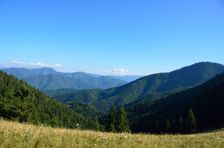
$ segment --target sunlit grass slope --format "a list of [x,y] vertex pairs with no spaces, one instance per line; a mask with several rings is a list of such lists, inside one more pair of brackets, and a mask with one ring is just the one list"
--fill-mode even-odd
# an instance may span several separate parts
[[127,148],[126,147],[136,148],[141,147],[151,148],[156,147],[160,148],[167,147],[180,147],[184,148],[201,147],[209,147],[213,148],[218,147],[224,147],[224,131],[220,131],[216,132],[202,134],[188,135],[159,135],[127,134],[116,134],[99,132],[87,131],[75,130],[61,129],[23,124],[1,120],[0,121],[0,147],[9,147],[15,148],[20,147],[24,148],[28,147],[50,147],[67,148],[76,147],[74,148],[83,147],[91,148],[94,147],[110,147],[114,148],[121,147]]

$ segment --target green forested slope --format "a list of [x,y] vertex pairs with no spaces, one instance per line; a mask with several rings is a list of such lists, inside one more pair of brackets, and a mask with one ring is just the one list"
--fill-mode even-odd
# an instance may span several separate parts
[[[158,132],[156,133],[165,132],[192,132],[192,130],[198,131],[197,130],[201,131],[205,130],[223,128],[224,126],[224,119],[223,115],[224,109],[224,74],[216,77],[197,87],[178,93],[174,94],[162,99],[154,101],[152,100],[147,102],[134,105],[126,108],[128,112],[131,125],[132,131],[137,132]],[[187,123],[189,118],[187,114],[190,108],[193,112],[195,120],[195,128],[191,129],[188,128],[189,124]]]
[[72,128],[79,126],[79,128],[94,128],[95,124],[92,120],[87,119],[83,117],[67,107],[66,105],[63,105],[57,102],[30,86],[25,82],[17,79],[2,72],[0,72],[0,116],[7,119],[14,120],[22,122],[30,122],[36,124],[45,124],[53,126]]
[[194,87],[210,79],[215,76],[224,72],[224,66],[216,63],[203,62],[199,63],[168,73],[163,73],[151,75],[142,78],[130,83],[123,86],[105,90],[87,90],[64,94],[61,96],[54,95],[56,99],[72,102],[79,102],[92,105],[98,109],[102,111],[108,111],[114,103],[117,107],[137,101],[141,101],[147,99],[151,99],[158,98],[166,96],[175,92],[181,91],[188,88]]

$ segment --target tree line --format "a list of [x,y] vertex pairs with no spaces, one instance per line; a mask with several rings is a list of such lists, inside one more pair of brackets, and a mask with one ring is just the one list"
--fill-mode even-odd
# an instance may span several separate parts
[[129,132],[131,131],[129,126],[129,122],[128,119],[127,114],[123,106],[117,111],[116,110],[115,106],[113,105],[107,116],[106,129],[106,131],[111,132]]
[[[190,108],[187,110],[182,114],[178,116],[169,116],[171,117],[163,116],[151,116],[146,120],[138,122],[138,124],[131,125],[131,127],[133,130],[137,130],[149,133],[155,133],[159,134],[168,133],[192,133],[197,131],[197,119],[194,113],[193,109]],[[136,120],[138,120],[137,118]]]
[[161,132],[176,133],[191,133],[196,131],[197,129],[197,121],[194,113],[192,109],[188,109],[184,116],[179,116],[179,118],[166,119],[162,120],[165,121],[159,126],[158,126],[157,130],[160,130]]

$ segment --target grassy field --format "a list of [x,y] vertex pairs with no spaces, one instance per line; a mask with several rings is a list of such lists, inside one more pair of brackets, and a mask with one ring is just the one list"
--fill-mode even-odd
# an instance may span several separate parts
[[209,147],[213,148],[218,147],[224,147],[224,131],[215,132],[202,134],[190,135],[155,135],[133,134],[117,134],[87,131],[74,130],[60,129],[23,124],[1,120],[0,121],[0,147],[17,148],[42,147],[69,148],[73,147],[78,148],[84,148],[101,147],[105,148],[109,147],[116,148],[124,148],[128,147],[133,148],[143,147],[150,148],[156,147],[160,148],[167,147],[189,148],[196,147]]

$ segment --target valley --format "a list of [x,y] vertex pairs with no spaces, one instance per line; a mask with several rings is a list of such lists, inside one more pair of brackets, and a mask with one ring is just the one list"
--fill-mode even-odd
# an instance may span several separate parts
[[[218,129],[224,127],[224,121],[219,115],[223,110],[223,94],[224,76],[221,74],[224,73],[224,66],[217,63],[205,62],[201,62],[167,73],[162,73],[146,76],[124,85],[108,89],[87,89],[85,90],[65,89],[46,90],[41,92],[31,87],[23,81],[19,80],[12,76],[8,76],[4,73],[1,74],[1,97],[1,116],[7,119],[23,122],[28,122],[36,124],[44,124],[58,127],[77,128],[77,123],[81,129],[91,129],[103,131],[109,131],[113,128],[119,129],[118,132],[122,131],[118,122],[125,122],[122,128],[126,128],[135,133],[190,133],[212,129]],[[123,121],[118,119],[122,106],[125,110]],[[42,68],[42,72],[37,73],[43,75],[53,72]],[[112,107],[114,107],[114,117],[109,117]],[[29,75],[20,71],[20,75]],[[52,98],[45,95],[43,93],[49,94]],[[67,112],[64,116],[61,112]],[[35,72],[40,71],[35,69]],[[18,74],[13,74],[18,77]],[[111,130],[116,132],[116,130]]]
[[224,0],[139,0],[24,0],[20,1],[0,0],[0,142],[0,148],[224,148],[224,21]]

